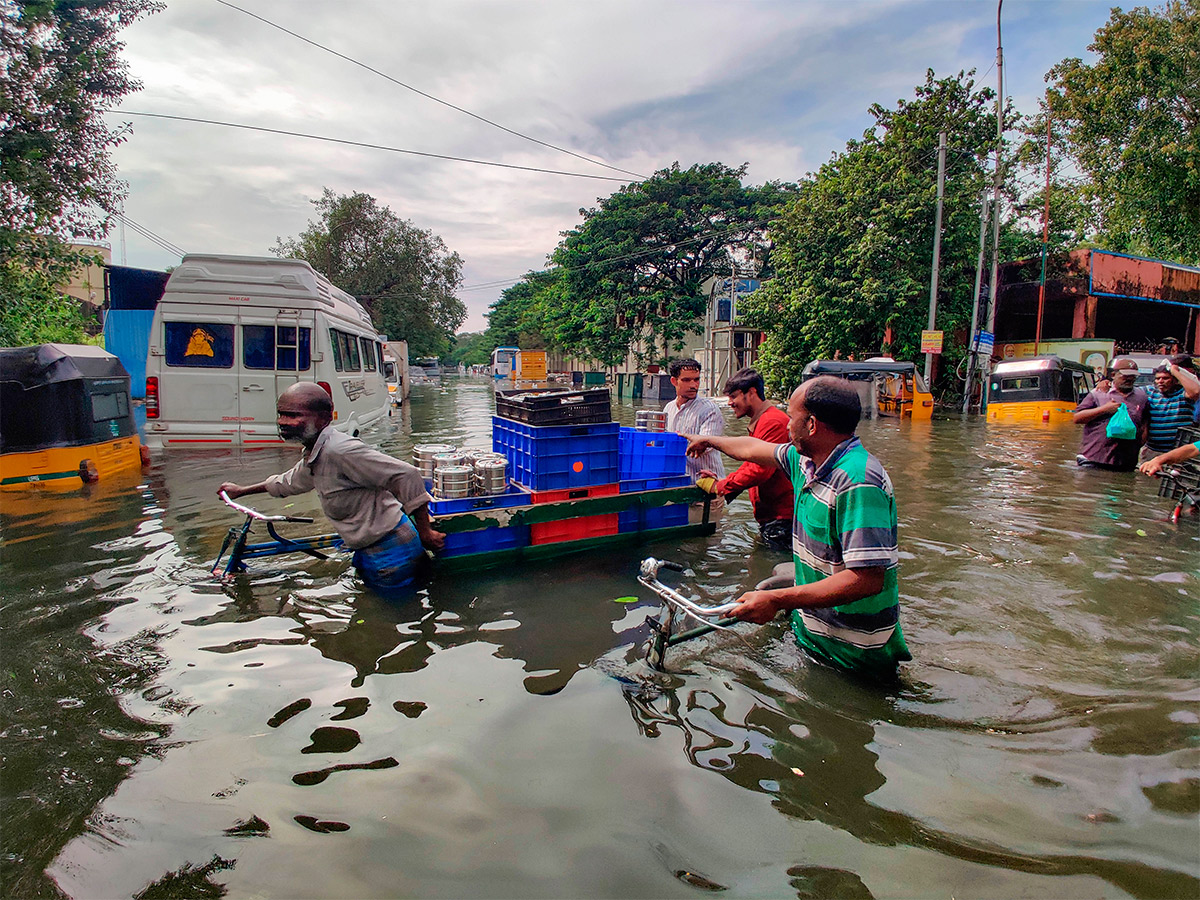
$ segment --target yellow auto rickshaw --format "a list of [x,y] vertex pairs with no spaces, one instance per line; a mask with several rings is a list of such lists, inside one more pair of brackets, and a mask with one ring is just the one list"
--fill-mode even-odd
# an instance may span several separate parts
[[910,362],[898,362],[889,358],[873,358],[865,361],[813,360],[802,370],[801,382],[820,375],[829,375],[846,379],[858,384],[863,398],[865,415],[875,416],[910,418],[914,421],[930,421],[933,409],[933,399],[914,363]]
[[1003,361],[995,365],[988,382],[987,421],[1002,423],[1040,423],[1053,424],[1072,421],[1072,412],[1077,405],[1096,385],[1096,373],[1085,365],[1051,355]]

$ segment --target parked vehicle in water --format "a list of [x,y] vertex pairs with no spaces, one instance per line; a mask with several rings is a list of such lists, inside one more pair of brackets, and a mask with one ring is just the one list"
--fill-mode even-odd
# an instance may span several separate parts
[[801,382],[820,375],[829,375],[846,379],[862,386],[864,414],[897,417],[908,417],[915,421],[932,419],[933,399],[914,363],[897,361],[883,356],[862,361],[814,360],[802,369]]
[[352,432],[387,415],[390,396],[383,377],[383,345],[363,307],[301,260],[189,254],[171,274],[151,325],[146,386],[146,439],[149,446],[200,448],[239,445],[250,447],[283,443],[276,430],[275,400],[281,391],[300,380],[319,383],[333,399],[334,427]]
[[382,361],[384,378],[389,396],[389,401],[394,408],[402,405],[403,401],[402,379],[399,361],[389,355],[385,355]]
[[496,347],[492,352],[491,363],[491,371],[494,378],[507,380],[511,379],[511,374],[516,363],[520,351],[518,347],[512,346]]
[[130,377],[115,355],[95,346],[44,344],[34,346],[0,349],[0,486],[8,488],[47,482],[69,490],[121,471],[139,468],[144,460],[130,400]]
[[1003,361],[995,365],[988,382],[987,417],[988,422],[1013,423],[1056,423],[1072,421],[1072,413],[1077,404],[1096,386],[1096,373],[1088,366],[1051,355]]

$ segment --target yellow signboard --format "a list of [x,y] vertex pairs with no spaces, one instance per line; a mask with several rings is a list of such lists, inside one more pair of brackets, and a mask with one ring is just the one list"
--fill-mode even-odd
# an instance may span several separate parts
[[518,353],[519,378],[523,381],[545,381],[547,376],[547,365],[546,350],[523,350]]
[[921,353],[941,353],[943,349],[943,331],[939,330],[923,330],[921,333]]

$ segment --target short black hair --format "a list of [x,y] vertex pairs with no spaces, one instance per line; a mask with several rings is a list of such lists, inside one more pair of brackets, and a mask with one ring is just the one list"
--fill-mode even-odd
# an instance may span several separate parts
[[701,369],[701,364],[696,360],[692,358],[684,358],[674,360],[669,364],[669,371],[670,377],[675,378],[679,376],[680,372],[684,369],[694,369],[699,372]]
[[861,400],[855,387],[848,381],[831,376],[820,376],[805,382],[803,397],[803,405],[811,416],[840,434],[853,435],[862,416]]
[[1170,370],[1168,366],[1163,364],[1161,364],[1154,367],[1153,372],[1154,375],[1163,374],[1163,373],[1170,374]]
[[756,370],[748,367],[741,369],[728,378],[724,387],[724,394],[728,396],[735,392],[745,393],[752,389],[757,391],[759,399],[765,399],[764,377]]

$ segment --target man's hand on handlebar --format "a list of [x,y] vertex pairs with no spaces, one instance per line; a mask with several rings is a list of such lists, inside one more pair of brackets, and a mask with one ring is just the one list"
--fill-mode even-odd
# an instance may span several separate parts
[[771,621],[775,617],[782,607],[776,604],[772,591],[750,591],[738,598],[738,604],[730,612],[731,616],[757,624],[765,624]]
[[222,493],[227,494],[230,499],[235,500],[247,493],[246,489],[242,486],[231,482],[224,482],[218,487],[217,492],[219,496]]

